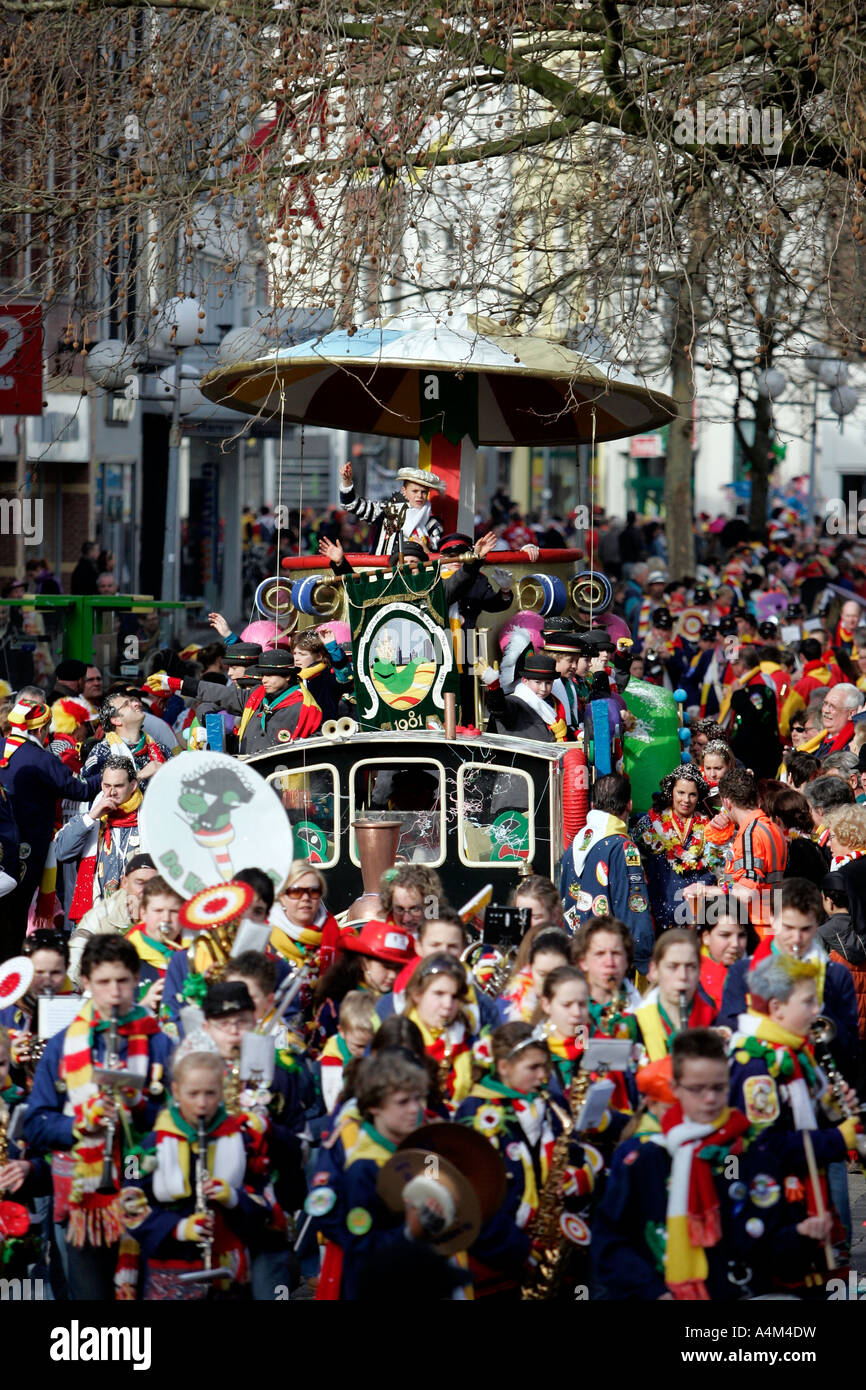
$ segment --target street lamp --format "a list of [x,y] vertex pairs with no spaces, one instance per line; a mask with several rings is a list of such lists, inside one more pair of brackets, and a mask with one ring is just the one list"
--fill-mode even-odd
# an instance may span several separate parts
[[[843,359],[834,356],[829,347],[822,343],[816,343],[804,360],[804,366],[813,380],[807,525],[807,534],[813,532],[816,500],[817,430],[819,420],[818,409],[819,391],[828,391],[830,408],[839,422],[840,432],[844,417],[855,409],[859,399],[857,390],[847,385],[848,365]],[[784,393],[788,383],[785,373],[774,367],[755,373],[756,386],[759,395],[774,401]]]
[[844,360],[833,357],[828,346],[817,343],[805,361],[806,368],[813,380],[812,419],[811,429],[807,526],[809,535],[814,532],[815,521],[818,413],[819,392],[822,388],[828,391],[830,408],[838,419],[841,433],[844,417],[855,409],[858,403],[858,393],[856,389],[847,385],[848,367]]
[[172,413],[169,439],[168,468],[162,572],[162,599],[176,602],[179,595],[180,508],[179,503],[180,448],[181,439],[180,416],[196,408],[194,403],[183,409],[184,386],[181,365],[181,353],[199,341],[204,329],[204,315],[198,300],[191,297],[174,296],[163,305],[158,320],[158,328],[166,344],[175,350],[176,358],[173,372],[161,373],[161,380],[172,397]]

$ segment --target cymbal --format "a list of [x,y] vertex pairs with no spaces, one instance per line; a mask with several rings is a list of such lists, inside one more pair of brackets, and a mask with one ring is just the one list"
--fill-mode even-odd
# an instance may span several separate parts
[[392,1211],[403,1212],[403,1190],[414,1177],[422,1176],[434,1179],[448,1189],[454,1200],[456,1211],[455,1219],[443,1235],[428,1242],[431,1248],[443,1255],[449,1255],[471,1247],[478,1235],[482,1224],[481,1207],[472,1185],[449,1160],[426,1149],[400,1148],[380,1170],[377,1186],[378,1195]]
[[489,1220],[504,1202],[507,1189],[507,1179],[504,1164],[497,1150],[483,1135],[463,1125],[440,1121],[422,1125],[398,1146],[398,1151],[405,1148],[429,1150],[449,1160],[471,1183],[480,1204],[483,1224]]

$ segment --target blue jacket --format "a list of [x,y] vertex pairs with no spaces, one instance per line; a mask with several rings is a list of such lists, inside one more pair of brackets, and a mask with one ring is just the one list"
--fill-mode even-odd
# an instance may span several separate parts
[[[746,1278],[752,1294],[765,1293],[781,1272],[792,1284],[804,1277],[821,1246],[796,1232],[796,1224],[806,1216],[805,1202],[783,1200],[783,1171],[770,1153],[754,1144],[748,1146],[729,1175],[723,1159],[712,1164],[722,1226],[721,1240],[706,1252],[708,1267],[706,1285],[711,1301],[729,1301],[741,1298],[744,1290],[730,1278],[731,1274]],[[591,1250],[595,1272],[608,1300],[658,1300],[666,1291],[663,1260],[667,1215],[667,1190],[671,1161],[666,1148],[653,1135],[640,1132],[616,1148],[605,1192],[595,1214]]]
[[[66,1088],[59,1090],[56,1083],[67,1029],[50,1038],[36,1070],[24,1125],[24,1135],[29,1145],[40,1154],[71,1149],[76,1142],[73,1132],[73,1117],[63,1113],[67,1098]],[[172,1042],[160,1032],[148,1037],[149,1067],[159,1063],[163,1068],[162,1084],[167,1089],[169,1082],[169,1060],[173,1047]],[[164,1103],[164,1096],[152,1100],[147,1096],[146,1079],[143,1104],[136,1108],[135,1118],[137,1130],[149,1130]],[[96,1034],[95,1059],[100,1063],[105,1054],[106,1032]],[[127,1039],[121,1035],[119,1053],[122,1062],[126,1057]]]
[[648,889],[638,849],[628,834],[623,822],[605,812],[593,809],[589,814],[586,827],[578,832],[572,845],[563,857],[560,885],[566,920],[574,932],[591,916],[613,916],[623,922],[632,934],[635,952],[635,968],[646,975],[655,941],[655,933],[649,905]]
[[[834,1057],[842,1073],[849,1078],[854,1078],[859,1057],[859,1032],[856,994],[851,974],[845,966],[831,960],[827,965],[821,1012],[836,1025],[837,1035],[832,1048]],[[752,958],[748,957],[734,963],[727,971],[718,1023],[730,1028],[735,1032],[739,1031],[739,1015],[746,1012],[747,976],[752,967]]]
[[54,832],[56,801],[61,798],[89,802],[101,788],[101,774],[97,772],[88,778],[76,777],[64,763],[47,749],[28,741],[17,748],[5,767],[0,768],[0,783],[10,799],[22,846],[29,847],[26,854],[22,853],[25,871],[30,870],[33,877],[41,872]]

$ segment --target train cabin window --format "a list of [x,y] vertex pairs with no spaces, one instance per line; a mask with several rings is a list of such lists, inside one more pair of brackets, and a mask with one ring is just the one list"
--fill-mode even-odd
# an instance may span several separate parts
[[[356,819],[400,820],[402,826],[397,852],[397,862],[423,863],[435,867],[445,861],[445,769],[440,763],[426,759],[404,758],[371,760],[355,763],[350,776],[350,822]],[[352,863],[359,864],[356,846],[352,835],[350,853]]]
[[534,854],[534,789],[530,777],[525,773],[508,768],[488,765],[482,766],[466,763],[457,770],[457,812],[459,828],[458,844],[460,861],[465,865],[510,865],[520,861],[532,861]]
[[329,764],[307,766],[302,770],[290,770],[284,767],[278,768],[268,776],[267,780],[277,791],[292,826],[294,857],[306,859],[325,869],[338,863],[340,852],[338,777],[336,768]]

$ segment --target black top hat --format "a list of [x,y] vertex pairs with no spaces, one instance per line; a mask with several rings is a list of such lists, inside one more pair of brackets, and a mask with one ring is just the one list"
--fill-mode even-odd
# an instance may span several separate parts
[[555,637],[565,632],[572,633],[576,633],[576,626],[574,622],[571,618],[564,616],[551,616],[546,619],[543,631],[543,635],[545,642],[551,637]]
[[673,625],[673,618],[669,610],[663,607],[654,609],[651,615],[651,625],[659,629],[672,629]]
[[225,659],[228,665],[241,665],[245,666],[257,664],[262,654],[262,649],[260,645],[255,643],[240,642],[226,646]]
[[540,680],[553,680],[557,678],[556,664],[553,658],[543,653],[528,654],[523,663],[522,674],[525,678]]
[[701,641],[716,641],[718,634],[718,630],[713,624],[703,624],[700,630],[699,637]]
[[719,632],[721,636],[736,635],[738,631],[736,620],[732,613],[720,618],[719,625]]
[[692,604],[699,605],[707,604],[711,602],[711,596],[707,587],[699,587],[694,590]]
[[780,633],[779,626],[777,622],[771,619],[767,619],[760,622],[758,632],[761,637],[773,641],[778,640]]
[[590,648],[583,638],[575,632],[564,631],[560,632],[545,630],[544,635],[544,653],[550,653],[583,656],[589,654]]
[[254,670],[258,677],[273,675],[282,676],[294,680],[297,676],[297,669],[291,653],[284,650],[277,649],[262,652],[256,663]]
[[203,1004],[203,1011],[206,1019],[221,1018],[246,1011],[254,1012],[254,1002],[244,981],[222,981],[209,986]]

